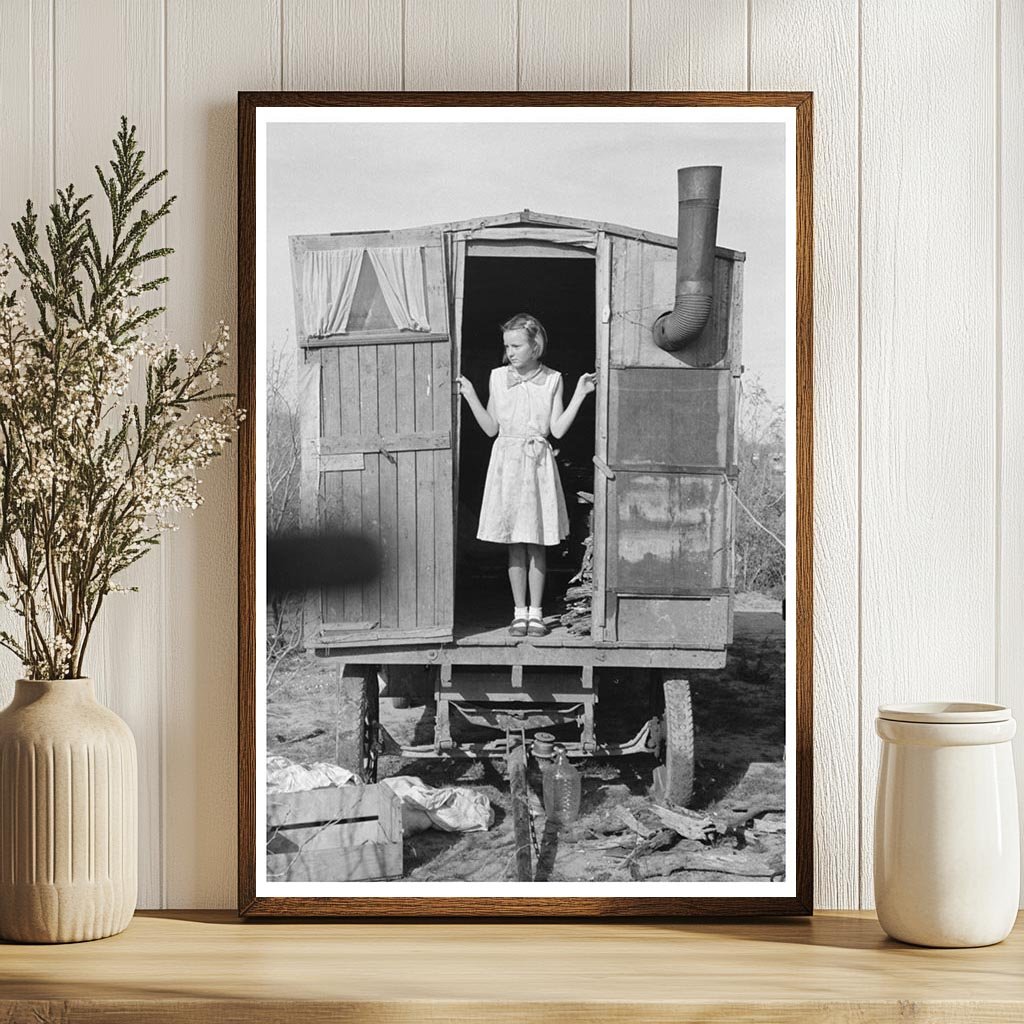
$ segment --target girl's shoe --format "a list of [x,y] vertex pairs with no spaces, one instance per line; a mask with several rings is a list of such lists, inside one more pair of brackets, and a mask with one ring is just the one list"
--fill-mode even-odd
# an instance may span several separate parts
[[550,629],[541,619],[531,618],[528,623],[526,634],[531,637],[541,637],[546,636],[550,633]]
[[514,619],[510,626],[508,631],[510,635],[517,637],[522,637],[527,636],[528,632],[527,619],[520,617]]

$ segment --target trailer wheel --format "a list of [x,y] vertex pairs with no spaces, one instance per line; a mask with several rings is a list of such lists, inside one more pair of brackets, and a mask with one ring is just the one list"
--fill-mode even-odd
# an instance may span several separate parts
[[376,665],[346,663],[342,667],[339,682],[339,698],[336,729],[336,761],[338,765],[358,774],[366,782],[376,782],[378,753],[379,693]]
[[673,676],[666,673],[663,678],[663,686],[665,709],[664,726],[665,748],[665,762],[660,774],[659,794],[664,800],[679,806],[688,807],[693,795],[694,771],[694,732],[690,680]]

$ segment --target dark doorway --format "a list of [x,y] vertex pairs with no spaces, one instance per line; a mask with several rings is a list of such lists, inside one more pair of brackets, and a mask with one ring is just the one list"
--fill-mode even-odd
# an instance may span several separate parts
[[[486,406],[489,372],[503,361],[501,324],[516,313],[527,312],[537,317],[547,330],[548,346],[543,362],[563,374],[563,398],[568,405],[580,375],[595,369],[596,335],[595,294],[595,261],[591,258],[471,257],[466,258],[462,320],[461,373],[470,379]],[[479,541],[476,537],[479,512],[492,444],[463,403],[459,458],[458,529],[455,622],[479,618],[484,607],[499,622],[511,615],[512,601],[507,580],[507,552],[505,546]],[[596,407],[595,394],[586,399],[571,429],[562,439],[552,439],[570,520],[571,535],[557,547],[548,547],[548,569],[544,604],[546,613],[555,613],[568,581],[580,566],[593,497]]]

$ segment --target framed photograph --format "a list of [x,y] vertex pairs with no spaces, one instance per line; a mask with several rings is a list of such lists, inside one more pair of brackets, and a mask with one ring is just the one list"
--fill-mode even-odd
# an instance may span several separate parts
[[239,488],[239,902],[242,915],[610,916],[804,914],[812,913],[811,667],[812,623],[812,366],[811,95],[807,93],[282,93],[239,93],[239,403],[249,411],[241,437]]

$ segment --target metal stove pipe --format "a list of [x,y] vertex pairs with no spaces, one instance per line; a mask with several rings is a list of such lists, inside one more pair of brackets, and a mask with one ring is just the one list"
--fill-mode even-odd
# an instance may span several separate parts
[[700,335],[709,320],[713,299],[713,278],[722,169],[720,165],[678,168],[678,212],[676,294],[674,308],[658,317],[653,326],[654,340],[661,349],[673,352],[683,348]]

